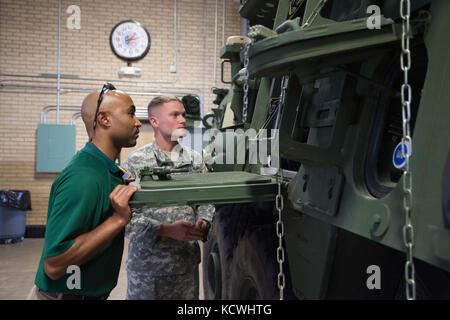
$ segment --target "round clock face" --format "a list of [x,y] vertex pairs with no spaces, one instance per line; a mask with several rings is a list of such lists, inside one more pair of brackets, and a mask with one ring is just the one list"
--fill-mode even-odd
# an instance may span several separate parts
[[120,58],[127,61],[135,61],[143,58],[149,51],[151,43],[149,34],[145,27],[138,22],[131,20],[127,20],[119,23],[112,29],[110,36],[110,45],[114,53]]

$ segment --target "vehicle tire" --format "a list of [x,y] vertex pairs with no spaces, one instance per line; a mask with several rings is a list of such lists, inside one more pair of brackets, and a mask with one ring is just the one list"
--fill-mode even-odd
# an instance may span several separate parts
[[[276,300],[280,298],[280,295],[277,283],[277,276],[279,271],[279,267],[276,259],[277,241],[274,231],[276,226],[272,224],[268,225],[261,225],[256,228],[249,229],[240,240],[234,252],[233,260],[231,264],[230,275],[229,299],[236,300]],[[290,289],[286,289],[285,298],[292,299],[291,293],[286,292]],[[287,263],[284,263],[285,274],[287,267]],[[290,281],[286,275],[286,284]]]
[[204,295],[205,299],[219,299],[224,300],[229,299],[229,289],[231,274],[231,264],[236,246],[247,231],[270,225],[264,238],[271,234],[270,238],[276,239],[274,227],[275,217],[273,209],[275,203],[269,203],[253,203],[222,205],[217,205],[215,217],[208,237],[208,241],[204,243],[202,255],[203,281]]
[[230,236],[225,233],[224,223],[222,217],[229,215],[233,208],[228,206],[224,206],[216,209],[216,215],[211,227],[209,234],[208,239],[204,244],[202,254],[203,281],[204,297],[205,300],[218,300],[225,299],[226,288],[227,270],[230,264],[232,256],[225,250],[232,245]]

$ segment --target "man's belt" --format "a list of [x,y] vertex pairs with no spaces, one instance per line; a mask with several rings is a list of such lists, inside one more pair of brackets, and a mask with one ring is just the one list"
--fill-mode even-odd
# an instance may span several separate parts
[[47,292],[43,291],[40,289],[38,289],[40,294],[41,294],[49,298],[56,300],[106,300],[109,296],[109,294],[106,294],[98,296],[93,296],[79,295],[63,293],[55,292]]

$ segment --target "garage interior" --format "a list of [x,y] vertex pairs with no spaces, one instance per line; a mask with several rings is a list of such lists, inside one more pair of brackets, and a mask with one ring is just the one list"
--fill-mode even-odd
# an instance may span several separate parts
[[[221,68],[220,50],[229,36],[240,35],[246,24],[239,15],[239,0],[180,0],[166,1],[160,0],[116,1],[104,2],[81,0],[30,0],[24,1],[0,0],[0,190],[28,191],[30,195],[29,207],[15,210],[23,215],[23,234],[5,231],[0,246],[0,299],[21,300],[26,298],[33,284],[43,245],[48,201],[51,185],[67,162],[88,140],[80,114],[81,101],[88,93],[101,88],[104,82],[111,82],[119,89],[129,93],[136,105],[138,118],[143,123],[136,147],[122,150],[119,161],[123,161],[130,152],[152,141],[153,133],[147,119],[146,110],[148,102],[156,95],[196,96],[199,100],[201,116],[211,111],[214,98],[212,87],[227,87],[221,82],[220,73]],[[136,20],[148,30],[150,42],[148,52],[139,60],[128,63],[113,53],[109,38],[115,26],[125,20]],[[126,275],[124,263],[127,253],[126,241],[119,281],[109,299],[125,299]],[[53,134],[53,145],[45,145],[39,140],[42,134]],[[55,129],[51,126],[59,126],[58,133],[45,131]]]

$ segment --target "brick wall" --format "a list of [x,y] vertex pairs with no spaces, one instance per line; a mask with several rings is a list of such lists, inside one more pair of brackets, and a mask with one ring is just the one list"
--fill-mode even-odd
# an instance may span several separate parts
[[[90,91],[100,89],[104,81],[109,80],[122,90],[129,92],[138,108],[145,108],[155,92],[204,94],[204,112],[210,112],[213,96],[210,89],[214,86],[221,86],[219,53],[222,43],[222,0],[218,0],[217,59],[217,82],[213,84],[214,64],[214,44],[215,0],[206,0],[206,24],[204,18],[204,0],[177,0],[179,11],[179,58],[178,73],[170,73],[170,67],[174,62],[174,0],[97,1],[77,0],[63,0],[61,22],[61,75],[78,75],[78,79],[61,79],[60,106],[80,106],[82,100]],[[56,79],[37,76],[41,74],[57,74],[57,42],[58,0],[0,0],[0,69],[1,77],[0,96],[0,189],[28,189],[31,193],[33,210],[27,213],[27,225],[45,224],[49,191],[52,183],[58,174],[36,173],[36,132],[40,119],[40,111],[45,105],[56,105]],[[132,64],[141,69],[142,76],[138,79],[119,79],[117,73],[118,67],[127,65],[112,53],[109,44],[109,33],[119,21],[133,19],[142,23],[150,33],[152,46],[147,56],[142,60]],[[240,34],[239,6],[235,1],[225,0],[225,37]],[[70,15],[65,10],[71,5],[78,5],[81,11],[81,29],[68,29],[65,24]],[[87,138],[82,120],[78,118],[75,122],[77,137],[77,150],[83,147]],[[73,111],[60,110],[59,124],[69,124]],[[56,112],[52,111],[47,114],[46,123],[56,123]],[[142,139],[149,139],[152,131],[146,126]],[[206,45],[203,39],[206,26]]]

